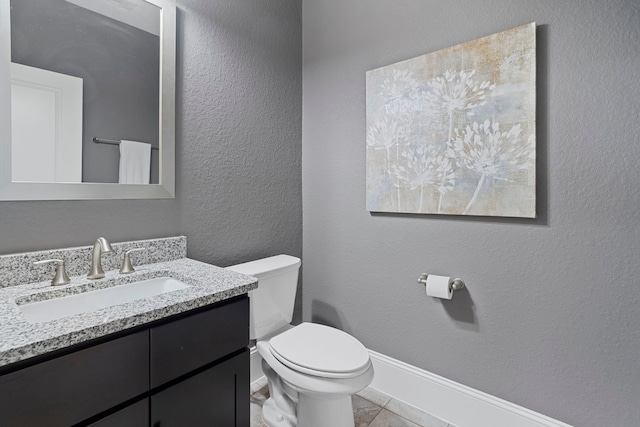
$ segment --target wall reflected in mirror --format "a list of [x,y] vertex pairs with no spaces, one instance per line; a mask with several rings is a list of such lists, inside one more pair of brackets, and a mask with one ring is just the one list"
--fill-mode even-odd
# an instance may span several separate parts
[[118,145],[94,142],[94,138],[116,141],[127,140],[151,144],[150,183],[158,184],[160,71],[160,8],[142,0],[11,0],[11,74],[12,182],[86,182],[119,183],[120,151]]

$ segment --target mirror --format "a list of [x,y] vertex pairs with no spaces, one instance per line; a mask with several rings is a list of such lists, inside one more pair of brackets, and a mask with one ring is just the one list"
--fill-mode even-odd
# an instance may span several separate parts
[[[175,2],[171,0],[0,0],[0,200],[49,200],[170,198],[174,197],[175,145]],[[129,170],[129,152],[141,149],[141,161]]]

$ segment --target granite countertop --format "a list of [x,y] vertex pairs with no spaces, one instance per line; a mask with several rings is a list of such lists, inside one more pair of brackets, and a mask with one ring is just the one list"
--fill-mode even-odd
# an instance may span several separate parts
[[[243,294],[257,287],[258,279],[187,258],[138,266],[133,274],[122,275],[116,270],[107,271],[105,279],[90,280],[84,275],[71,277],[71,284],[53,287],[49,281],[0,288],[0,367],[137,326]],[[89,312],[83,313],[52,321],[32,324],[26,321],[17,305],[47,299],[149,279],[157,277],[173,277],[191,286],[187,288]]]

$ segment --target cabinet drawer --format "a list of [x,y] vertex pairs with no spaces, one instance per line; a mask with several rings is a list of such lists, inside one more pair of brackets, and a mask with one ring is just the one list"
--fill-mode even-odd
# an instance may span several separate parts
[[248,296],[237,300],[217,306],[209,310],[192,315],[151,329],[150,339],[151,351],[151,388],[156,387],[247,346],[249,330],[249,315]]
[[149,399],[147,398],[143,400],[126,407],[96,422],[89,425],[88,427],[149,427]]
[[149,336],[148,331],[143,331],[47,361],[4,375],[0,377],[0,412],[3,426],[69,426],[115,406],[148,390],[148,371],[149,365],[148,354]]

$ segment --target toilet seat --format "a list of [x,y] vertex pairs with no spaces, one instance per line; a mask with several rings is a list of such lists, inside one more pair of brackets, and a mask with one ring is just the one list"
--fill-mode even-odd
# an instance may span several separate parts
[[298,372],[319,377],[332,378],[352,378],[362,374],[370,367],[370,361],[369,354],[364,345],[352,336],[340,330],[328,326],[311,323],[303,323],[293,328],[280,334],[269,341],[271,354],[284,365]]

